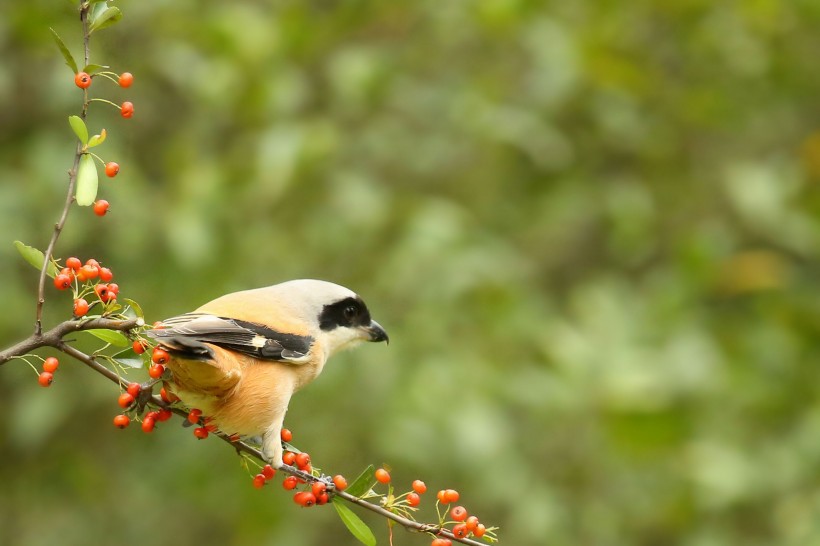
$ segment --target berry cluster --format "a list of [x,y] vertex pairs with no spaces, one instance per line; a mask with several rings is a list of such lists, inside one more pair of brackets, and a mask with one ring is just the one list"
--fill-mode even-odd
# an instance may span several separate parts
[[72,288],[74,296],[73,309],[73,315],[77,318],[85,316],[93,306],[100,304],[102,308],[102,316],[113,310],[119,291],[118,284],[109,282],[113,279],[113,272],[108,268],[101,265],[97,260],[92,258],[83,263],[77,257],[71,257],[66,260],[66,266],[61,269],[54,279],[54,286],[59,290],[65,290]]
[[[143,386],[138,383],[129,383],[125,391],[120,394],[117,401],[119,406],[127,412],[115,416],[112,423],[118,428],[123,429],[129,426],[132,419],[127,413],[137,414],[141,411],[138,402],[143,391]],[[141,428],[146,433],[152,432],[155,428],[157,423],[169,420],[173,414],[171,410],[166,408],[161,408],[146,413],[142,418]],[[150,391],[151,385],[144,387]]]
[[57,358],[53,357],[47,357],[43,363],[43,371],[39,373],[38,380],[39,384],[43,387],[49,387],[52,383],[54,378],[54,374],[59,366],[59,362]]
[[[92,74],[82,71],[78,71],[74,77],[74,82],[77,87],[84,90],[88,89],[91,85],[94,77],[99,76],[105,77],[113,81],[123,88],[128,88],[133,84],[134,78],[130,72],[125,72],[118,75],[116,73],[103,71]],[[134,106],[130,101],[124,101],[121,106],[113,105],[120,109],[121,116],[124,118],[132,118],[134,111]]]

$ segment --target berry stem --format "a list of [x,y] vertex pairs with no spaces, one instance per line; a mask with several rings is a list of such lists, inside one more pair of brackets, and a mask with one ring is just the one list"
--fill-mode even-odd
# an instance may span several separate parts
[[89,100],[89,102],[100,102],[108,104],[112,106],[118,110],[118,111],[122,108],[117,104],[109,100],[101,98],[94,98]]

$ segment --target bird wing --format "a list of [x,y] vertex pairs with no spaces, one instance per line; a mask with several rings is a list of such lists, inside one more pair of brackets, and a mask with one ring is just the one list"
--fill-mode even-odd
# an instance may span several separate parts
[[162,328],[150,330],[147,334],[172,350],[185,353],[193,360],[208,360],[212,355],[206,344],[214,345],[229,350],[249,355],[262,360],[268,360],[292,364],[301,364],[308,360],[309,352],[314,340],[311,336],[306,336],[283,333],[261,324],[218,316],[205,313],[190,313],[163,320]]

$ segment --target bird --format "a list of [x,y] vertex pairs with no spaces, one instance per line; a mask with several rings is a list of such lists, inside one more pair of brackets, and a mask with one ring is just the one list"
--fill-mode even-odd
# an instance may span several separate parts
[[370,312],[361,297],[348,288],[326,281],[311,279],[297,279],[261,288],[239,291],[216,298],[192,312],[166,319],[147,333],[169,356],[166,367],[171,373],[165,386],[190,408],[196,408],[224,433],[246,437],[261,437],[262,456],[275,468],[282,468],[283,449],[280,436],[289,402],[293,394],[317,378],[332,355],[362,342],[389,342],[388,334],[380,324],[371,318]]

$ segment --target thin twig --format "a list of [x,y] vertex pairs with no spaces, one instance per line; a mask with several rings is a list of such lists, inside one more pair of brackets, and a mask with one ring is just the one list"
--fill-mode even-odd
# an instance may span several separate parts
[[[55,225],[51,238],[44,254],[44,259],[39,278],[36,311],[36,318],[34,332],[35,336],[42,334],[42,317],[45,300],[45,282],[49,264],[52,258],[55,246],[64,226],[72,203],[73,203],[79,162],[82,155],[83,144],[78,142],[72,167],[69,171],[69,182],[65,202],[59,220]],[[84,55],[84,66],[88,66],[90,53],[89,43],[90,37],[87,18],[88,8],[86,3],[80,9],[80,13],[83,29]],[[88,90],[83,89],[83,104],[80,117],[85,120],[87,115],[88,103]]]

